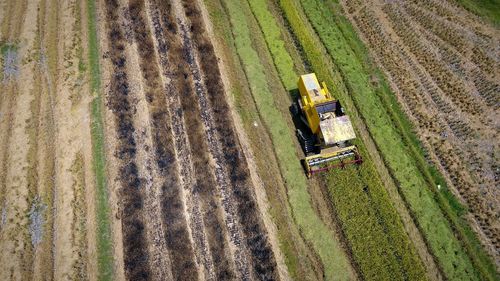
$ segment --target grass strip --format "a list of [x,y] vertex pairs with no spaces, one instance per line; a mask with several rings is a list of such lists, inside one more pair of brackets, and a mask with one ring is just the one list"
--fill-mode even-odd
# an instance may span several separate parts
[[289,91],[297,88],[297,80],[298,78],[292,58],[286,49],[284,39],[283,41],[281,31],[274,17],[268,9],[266,0],[255,0],[249,1],[247,0],[263,34],[269,50],[272,56],[275,65],[285,89]]
[[482,1],[474,0],[458,0],[457,2],[461,5],[467,10],[479,16],[484,18],[492,23],[496,27],[500,27],[500,0],[480,0]]
[[[425,279],[425,271],[404,229],[396,210],[391,206],[390,201],[375,170],[371,161],[367,158],[364,165],[356,172],[343,171],[330,173],[327,179],[330,189],[330,193],[338,211],[344,229],[351,245],[353,254],[358,263],[365,278],[372,280],[377,279]],[[258,22],[284,85],[291,85],[288,89],[295,89],[297,77],[292,60],[286,49],[280,29],[276,21],[267,9],[266,0],[254,0],[248,2]],[[349,180],[339,181],[337,177],[343,177]],[[371,177],[364,177],[363,174],[371,174]],[[358,224],[364,221],[363,228]],[[368,243],[366,237],[372,237]],[[342,197],[344,200],[334,200]]]
[[87,0],[88,28],[88,43],[89,53],[88,58],[89,62],[90,82],[90,88],[94,98],[91,103],[91,130],[93,163],[93,167],[96,179],[96,193],[97,245],[98,279],[104,281],[113,279],[113,249],[111,233],[110,209],[108,199],[109,197],[105,171],[106,167],[106,163],[104,147],[104,129],[103,125],[101,87],[99,60],[99,49],[97,35],[95,0]]
[[[419,168],[408,144],[400,141],[406,137],[401,134],[395,126],[393,119],[380,96],[383,91],[388,91],[386,84],[382,83],[378,86],[373,86],[370,80],[372,73],[366,70],[367,56],[366,51],[359,52],[364,49],[349,23],[339,13],[340,8],[337,3],[330,5],[325,5],[314,0],[301,0],[302,7],[334,62],[338,67],[343,77],[349,92],[366,122],[370,131],[390,170],[399,184],[399,189],[405,199],[425,236],[448,279],[475,280],[488,278],[481,271],[479,273],[462,247],[461,243],[454,235],[453,230],[436,201],[434,191],[436,183],[429,184]],[[339,25],[340,17],[343,21]]]
[[225,6],[230,17],[236,48],[250,84],[253,96],[261,117],[267,127],[274,145],[277,157],[280,163],[280,168],[287,183],[289,202],[295,219],[303,235],[311,244],[322,260],[325,270],[325,276],[327,280],[344,280],[349,278],[349,264],[344,254],[328,229],[318,217],[311,205],[311,199],[307,190],[307,184],[302,168],[295,152],[295,148],[290,131],[283,117],[274,104],[273,96],[268,87],[264,68],[260,61],[259,55],[252,47],[252,38],[249,36],[250,32],[242,5],[237,1],[225,1]]

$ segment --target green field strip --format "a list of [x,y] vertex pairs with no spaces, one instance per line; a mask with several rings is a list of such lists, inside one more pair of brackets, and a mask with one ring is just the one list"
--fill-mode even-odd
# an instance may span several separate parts
[[[467,10],[485,19],[490,22],[496,27],[500,27],[500,0],[484,0],[480,1],[474,0],[459,0],[455,2],[457,2],[461,5]],[[455,1],[451,1],[452,3]]]
[[268,48],[272,56],[275,65],[285,89],[289,91],[297,88],[297,83],[298,77],[292,58],[285,47],[285,42],[283,41],[281,31],[274,17],[268,9],[267,2],[266,0],[250,0],[248,2],[263,34]]
[[229,15],[237,50],[251,88],[252,93],[261,117],[266,125],[271,136],[283,175],[287,183],[289,202],[295,219],[303,235],[311,244],[320,257],[323,263],[327,280],[345,280],[349,278],[349,264],[337,241],[333,240],[333,235],[316,214],[310,202],[311,200],[307,190],[307,185],[303,170],[296,154],[292,136],[286,122],[274,103],[273,96],[268,87],[264,68],[260,61],[259,55],[252,47],[252,40],[243,7],[238,1],[225,1],[225,5]]
[[109,204],[109,199],[108,188],[106,178],[106,167],[103,118],[102,113],[101,82],[99,60],[99,46],[97,34],[95,0],[87,0],[88,30],[88,45],[89,51],[88,58],[89,62],[90,84],[90,89],[94,98],[91,103],[91,132],[93,163],[93,168],[96,179],[96,192],[97,250],[98,280],[113,280],[113,265],[114,261],[113,254],[113,245],[111,233],[111,212]]
[[[360,267],[365,278],[370,280],[381,279],[425,279],[425,271],[407,235],[396,211],[392,206],[388,197],[378,177],[371,161],[365,157],[365,162],[359,169],[329,173],[328,179],[329,191],[337,208],[347,236],[352,247],[353,254]],[[249,3],[263,33],[277,69],[285,85],[292,85],[290,89],[295,89],[298,74],[293,71],[294,67],[290,56],[285,48],[280,28],[270,12],[266,9],[267,5],[266,0],[253,0]],[[362,228],[358,222],[364,222]],[[362,176],[369,173],[370,177]],[[369,243],[366,238],[370,237]],[[366,187],[366,192],[362,189]],[[347,180],[338,180],[342,178]]]
[[[461,243],[454,235],[453,231],[435,198],[434,190],[436,183],[430,186],[412,155],[411,147],[401,141],[404,136],[394,126],[394,120],[385,107],[384,101],[380,99],[381,92],[389,90],[383,82],[380,87],[373,87],[369,79],[371,73],[366,70],[367,55],[358,52],[363,49],[361,43],[346,20],[340,21],[338,11],[336,14],[334,8],[340,9],[338,5],[334,3],[329,6],[314,0],[301,0],[304,11],[343,77],[349,92],[367,125],[389,169],[399,184],[399,189],[410,208],[433,253],[437,258],[447,278],[451,280],[477,280],[490,278],[483,271],[479,273],[462,247]],[[347,95],[340,91],[339,95]]]

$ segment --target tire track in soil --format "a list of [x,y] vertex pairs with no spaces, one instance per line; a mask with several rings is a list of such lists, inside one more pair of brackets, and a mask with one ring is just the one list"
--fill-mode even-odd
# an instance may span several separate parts
[[146,24],[144,9],[144,0],[130,0],[129,5],[129,11],[140,58],[140,66],[146,87],[146,99],[149,105],[152,122],[153,140],[153,149],[160,175],[163,176],[161,200],[162,214],[166,223],[165,239],[170,252],[172,273],[174,280],[189,280],[198,278],[198,268],[194,256],[194,251],[187,223],[185,204],[183,191],[179,180],[171,126],[165,97],[162,93],[158,63],[152,63],[155,57],[154,46],[150,30]]
[[119,23],[119,3],[115,0],[105,2],[106,12],[106,34],[108,38],[109,57],[113,66],[113,72],[110,83],[110,90],[107,96],[107,106],[112,112],[115,118],[116,132],[118,137],[115,155],[119,160],[119,167],[118,176],[121,186],[118,196],[121,211],[123,242],[125,276],[131,280],[141,280],[150,278],[149,260],[146,243],[146,237],[144,221],[143,196],[141,190],[143,185],[139,176],[136,161],[136,151],[137,147],[134,135],[135,129],[133,125],[133,109],[129,95],[130,93],[127,73],[125,65],[127,60],[125,53],[125,40],[123,30]]
[[[57,35],[56,30],[49,25],[51,15],[50,8],[53,3],[45,0],[41,0],[38,4],[37,9],[36,40],[33,46],[33,51],[39,53],[33,69],[35,98],[32,102],[31,107],[34,117],[32,128],[34,134],[30,142],[30,153],[28,161],[30,162],[29,181],[30,187],[32,194],[29,200],[33,201],[35,197],[42,199],[46,209],[45,213],[53,211],[53,196],[55,179],[54,174],[55,153],[54,152],[54,120],[52,116],[53,112],[53,97],[55,90],[52,83],[54,74],[49,71],[47,46],[54,47],[53,45],[49,45],[50,39]],[[37,280],[54,278],[54,270],[53,217],[54,212],[50,215],[45,215],[44,228],[44,238],[38,244],[34,246],[34,253],[32,269],[33,279]]]
[[38,268],[43,278],[55,279],[55,243],[56,231],[54,221],[54,217],[58,214],[58,210],[55,204],[55,198],[57,198],[58,187],[56,185],[56,172],[55,168],[56,162],[56,139],[58,120],[54,117],[56,104],[55,98],[58,93],[57,79],[59,71],[57,63],[59,58],[58,47],[59,34],[58,25],[60,21],[60,8],[56,0],[43,0],[44,10],[44,20],[41,22],[43,38],[40,42],[39,70],[41,75],[43,93],[41,97],[40,114],[41,112],[39,127],[43,133],[39,140],[38,162],[39,168],[38,196],[43,199],[48,213],[45,217],[45,221],[44,238],[36,252],[39,256],[40,263]]
[[[266,231],[256,205],[254,192],[249,176],[249,170],[234,130],[233,120],[230,114],[214,50],[203,25],[202,15],[196,2],[192,0],[182,0],[182,4],[185,14],[189,21],[190,34],[183,37],[187,44],[195,47],[187,50],[196,50],[197,54],[191,53],[191,57],[188,61],[193,70],[198,98],[202,112],[202,119],[206,128],[208,145],[216,163],[217,176],[222,194],[228,192],[228,199],[235,202],[236,208],[232,210],[231,201],[223,202],[229,211],[236,211],[235,223],[239,218],[245,241],[242,241],[249,252],[255,278],[262,280],[270,280],[279,279],[276,268],[276,262],[268,240]],[[224,147],[223,153],[219,148]],[[223,190],[228,186],[230,190]],[[244,275],[245,279],[251,277]]]

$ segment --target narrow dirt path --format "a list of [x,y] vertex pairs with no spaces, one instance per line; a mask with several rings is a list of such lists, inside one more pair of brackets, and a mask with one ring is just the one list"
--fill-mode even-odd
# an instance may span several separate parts
[[30,152],[28,160],[30,163],[30,188],[32,188],[32,200],[40,201],[43,195],[44,204],[36,203],[44,212],[43,217],[45,217],[44,225],[44,230],[46,238],[40,241],[35,247],[33,270],[33,278],[36,280],[41,280],[49,278],[53,278],[52,271],[53,267],[52,258],[52,245],[51,220],[52,216],[47,215],[47,203],[50,198],[46,193],[52,191],[49,185],[50,177],[51,172],[46,169],[50,156],[48,156],[49,150],[47,146],[50,142],[49,128],[47,119],[49,115],[47,110],[49,101],[48,97],[50,94],[47,79],[47,55],[45,45],[47,34],[48,3],[44,0],[41,0],[38,5],[36,39],[33,45],[33,51],[41,54],[36,57],[35,66],[33,70],[34,74],[34,91],[35,97],[32,103],[32,109],[34,117],[30,135]]
[[37,146],[37,186],[35,198],[32,209],[42,209],[44,213],[36,215],[43,216],[42,226],[38,226],[43,232],[43,238],[36,249],[35,260],[35,277],[42,279],[53,279],[55,270],[54,263],[54,237],[58,234],[54,228],[54,221],[58,213],[54,203],[57,190],[55,179],[56,175],[55,167],[56,155],[55,151],[56,147],[55,141],[57,130],[57,121],[54,117],[55,107],[55,99],[57,95],[58,67],[59,52],[58,47],[58,31],[60,16],[60,10],[55,0],[41,0],[38,18],[40,39],[38,47],[39,53],[37,64],[37,86],[40,90],[39,107]]
[[[86,161],[91,161],[91,153],[85,146],[89,145],[90,135],[90,125],[89,106],[90,98],[88,85],[84,84],[84,73],[82,69],[83,57],[81,34],[81,16],[79,1],[69,0],[59,3],[60,19],[58,23],[58,61],[57,94],[55,98],[54,119],[57,119],[56,140],[57,146],[55,150],[56,161],[55,168],[56,172],[55,183],[56,188],[54,204],[57,211],[54,220],[54,279],[58,280],[78,278],[88,279],[87,266],[88,261],[87,250],[87,227],[85,226],[87,218],[86,190],[93,181],[85,177],[90,171],[85,168]],[[96,229],[88,228],[92,231]]]
[[[6,42],[17,42],[7,51],[5,64],[2,71],[13,71],[14,73],[5,73],[0,90],[2,94],[2,122],[0,126],[2,138],[0,140],[1,153],[0,164],[2,171],[0,175],[0,203],[1,213],[0,236],[0,263],[2,267],[0,274],[0,279],[9,280],[31,279],[30,267],[32,262],[32,237],[28,229],[30,222],[28,215],[30,209],[29,200],[28,176],[27,172],[29,165],[27,161],[29,140],[28,133],[28,121],[33,118],[30,108],[30,104],[33,99],[32,91],[33,80],[32,71],[33,63],[22,60],[29,56],[29,49],[33,43],[36,25],[33,21],[36,14],[36,2],[27,3],[19,0],[12,9],[13,15],[8,23],[10,35],[4,33]],[[6,68],[6,64],[12,64]]]

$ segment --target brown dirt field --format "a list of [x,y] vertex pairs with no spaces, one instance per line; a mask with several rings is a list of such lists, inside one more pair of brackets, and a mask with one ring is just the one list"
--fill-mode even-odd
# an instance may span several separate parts
[[[84,45],[80,34],[85,28],[82,24],[82,4],[77,0],[59,1],[8,1],[0,5],[12,12],[12,16],[2,18],[2,43],[12,42],[16,48],[19,74],[1,85],[2,89],[8,89],[8,95],[2,95],[2,112],[10,116],[0,123],[5,128],[0,135],[2,150],[0,161],[5,177],[1,175],[2,198],[0,206],[5,206],[5,221],[0,230],[0,244],[2,248],[0,278],[4,280],[31,280],[96,279],[95,260],[88,263],[89,255],[95,255],[95,248],[91,247],[93,227],[87,223],[90,200],[93,183],[90,137],[89,108],[90,96],[88,92],[86,73],[80,69],[80,63],[85,64]],[[3,188],[11,191],[5,194]]]
[[[2,170],[0,178],[1,188],[2,224],[0,230],[0,246],[1,250],[0,259],[2,266],[0,273],[0,278],[4,280],[31,278],[26,268],[31,262],[32,247],[28,231],[29,220],[27,214],[30,207],[27,199],[29,195],[27,171],[29,166],[26,160],[28,152],[25,148],[29,145],[27,126],[31,117],[30,103],[33,98],[31,93],[32,77],[29,72],[32,64],[21,60],[29,51],[29,46],[33,43],[35,26],[29,17],[36,13],[36,8],[32,5],[26,6],[25,2],[20,1],[14,4],[11,11],[18,17],[9,17],[8,29],[19,31],[16,33],[2,34],[2,38],[9,42],[22,42],[14,52],[18,58],[12,63],[17,64],[18,74],[2,81],[0,92],[2,92],[2,135],[0,147],[3,155],[0,159]],[[18,83],[20,78],[26,83]]]
[[93,180],[85,175],[91,173],[86,162],[91,160],[90,150],[86,146],[91,147],[89,140],[90,120],[88,106],[91,101],[88,86],[85,82],[83,73],[79,73],[79,65],[83,60],[81,33],[81,7],[77,1],[68,1],[59,4],[60,13],[58,27],[58,67],[57,94],[55,98],[55,108],[54,117],[57,129],[56,138],[57,145],[55,153],[56,158],[55,197],[54,203],[56,212],[54,223],[54,279],[88,279],[87,261],[88,257],[87,233],[89,229],[86,225],[87,216],[86,189],[92,188]]
[[428,153],[428,159],[434,163],[446,177],[448,184],[456,194],[470,209],[473,215],[470,219],[485,246],[498,262],[500,231],[499,219],[498,182],[498,141],[498,93],[499,65],[497,54],[500,35],[498,30],[488,25],[458,6],[442,1],[427,0],[421,3],[413,1],[391,5],[376,0],[364,5],[359,1],[343,1],[344,8],[349,12],[351,21],[358,29],[363,39],[372,50],[372,54],[387,75],[403,107],[415,125],[416,130]]

